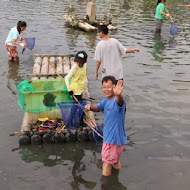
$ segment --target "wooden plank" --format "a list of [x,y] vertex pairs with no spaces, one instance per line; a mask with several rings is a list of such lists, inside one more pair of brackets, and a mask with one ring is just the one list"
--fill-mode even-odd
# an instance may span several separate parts
[[[55,69],[55,56],[54,58],[53,56],[49,58],[49,60],[54,67]],[[49,66],[49,72],[47,73],[51,74],[55,74],[55,72],[53,68],[48,64]],[[54,77],[50,76],[47,78],[50,79]]]
[[61,54],[55,54],[57,55],[51,54],[33,54],[33,56],[34,58],[39,57],[43,58],[44,57],[63,57],[67,56],[68,57],[72,57],[76,55],[72,54],[65,55]]
[[64,74],[68,74],[70,70],[71,66],[70,65],[70,61],[69,57],[65,56],[64,58],[63,56],[63,69],[64,67],[63,72]]
[[96,30],[97,30],[96,27],[93,26],[87,23],[88,22],[79,21],[78,26],[80,28],[88,32],[92,32]]
[[41,75],[40,79],[47,79],[47,76],[46,75],[48,74],[49,66],[48,61],[48,57],[43,57],[41,69],[40,75]]
[[[35,75],[39,75],[40,73],[42,61],[42,58],[40,57],[36,57],[34,62],[33,73],[31,74]],[[37,77],[33,77],[32,80],[37,80],[38,78]]]
[[71,68],[76,64],[74,61],[74,57],[72,57],[70,58]]
[[21,132],[26,131],[31,131],[31,128],[29,124],[28,123],[28,113],[24,113],[24,115],[21,127]]
[[70,15],[64,15],[63,18],[68,22],[70,26],[73,26],[71,27],[77,26],[79,21],[76,16]]
[[63,73],[63,58],[61,57],[57,57],[55,58],[56,60],[56,67],[57,65],[56,69],[57,71],[61,76]]
[[92,2],[88,2],[87,5],[87,9],[86,14],[88,17],[89,22],[90,22],[94,23],[96,19],[96,4]]

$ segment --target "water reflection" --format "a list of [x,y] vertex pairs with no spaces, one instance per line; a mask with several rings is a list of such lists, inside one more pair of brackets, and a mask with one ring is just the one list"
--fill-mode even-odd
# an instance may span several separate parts
[[9,68],[8,69],[7,80],[8,78],[7,83],[7,88],[11,91],[13,95],[16,95],[16,91],[17,93],[16,87],[20,82],[21,81],[23,80],[21,76],[19,74],[19,62],[17,61],[18,62],[13,61],[9,61],[8,64]]
[[122,8],[128,10],[130,9],[130,6],[126,0],[124,0],[123,3],[123,4]]
[[[75,143],[59,144],[54,145],[54,144],[49,145],[47,144],[40,146],[22,146],[11,151],[18,151],[19,154],[22,160],[27,163],[30,163],[38,161],[47,167],[53,167],[57,165],[61,165],[65,168],[60,170],[64,172],[62,175],[70,172],[71,169],[72,177],[69,183],[70,183],[72,189],[79,190],[81,189],[81,185],[88,189],[96,189],[98,184],[91,180],[87,179],[86,174],[89,175],[89,168],[96,168],[97,174],[94,169],[90,172],[90,176],[94,175],[95,176],[101,176],[102,166],[100,151],[101,153],[101,146],[97,146],[96,144],[89,142],[85,144],[82,143],[78,144]],[[100,178],[101,186],[101,190],[106,190],[110,189],[119,190],[126,190],[127,188],[120,182],[118,177],[119,175],[119,170],[112,169],[112,175],[108,177],[103,176]],[[90,161],[88,161],[87,156],[88,158],[90,153]],[[88,152],[88,155],[85,155],[85,152]]]
[[176,41],[174,36],[172,36],[169,38],[168,45],[169,43],[169,48],[175,48],[176,46]]
[[112,169],[112,175],[107,177],[102,176],[104,177],[102,177],[101,190],[108,190],[112,189],[117,190],[127,190],[127,186],[126,188],[122,183],[120,183],[118,178],[119,172],[119,170],[116,170]]
[[78,31],[71,27],[67,24],[65,24],[65,28],[67,29],[66,34],[67,38],[66,39],[66,43],[67,43],[69,47],[73,47],[74,45],[74,48],[77,44],[78,40]]
[[[87,48],[95,48],[96,44],[96,39],[97,33],[95,32],[88,33],[88,32],[83,31],[79,29],[73,28],[69,26],[68,25],[67,23],[65,26],[67,31],[67,33],[66,31],[67,36],[66,40],[68,45],[70,46],[68,47],[74,47],[72,46],[77,47],[75,46],[80,47],[82,43],[87,45]],[[77,44],[78,42],[79,40],[81,44]]]
[[89,2],[89,0],[78,0],[78,3],[79,5],[85,3]]
[[[35,162],[37,161],[41,163],[43,163],[44,166],[51,167],[58,165],[62,165],[63,167],[67,166],[67,170],[64,169],[63,172],[68,173],[71,169],[72,171],[72,175],[73,179],[69,182],[73,189],[78,190],[79,190],[81,185],[82,185],[88,189],[95,189],[93,188],[97,185],[95,182],[88,180],[83,176],[83,172],[85,172],[91,164],[95,164],[98,169],[97,170],[97,174],[101,172],[101,159],[97,159],[97,154],[100,154],[101,146],[97,146],[96,144],[88,142],[88,143],[84,144],[82,143],[78,144],[74,143],[69,143],[62,145],[61,144],[51,145],[46,144],[41,146],[29,146],[23,147],[22,145],[19,149],[15,149],[20,155],[21,159],[27,163]],[[86,159],[85,151],[90,151],[92,156],[91,157],[90,162],[85,161]]]
[[162,40],[160,32],[155,32],[154,35],[154,43],[152,52],[152,56],[156,59],[154,60],[161,62],[163,59],[162,55],[161,55],[163,50],[165,49],[165,46]]
[[88,48],[95,48],[96,44],[96,36],[97,36],[96,32],[92,32],[94,33],[86,34],[86,38],[88,41],[86,43]]

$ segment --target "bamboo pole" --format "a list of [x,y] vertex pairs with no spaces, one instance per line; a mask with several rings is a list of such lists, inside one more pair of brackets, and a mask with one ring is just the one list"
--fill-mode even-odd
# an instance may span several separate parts
[[[33,73],[31,74],[35,75],[39,75],[41,70],[41,66],[42,58],[40,57],[36,57],[34,62]],[[36,80],[39,78],[37,77],[32,77],[32,80]]]
[[[174,23],[173,18],[172,20],[172,16],[169,16],[172,22]],[[167,8],[166,10],[168,14],[170,14]]]
[[[55,57],[50,57],[49,60],[54,66],[55,68]],[[55,71],[51,68],[53,67],[49,66],[49,72],[47,73],[51,74],[55,74]],[[50,77],[52,76],[48,77],[50,79],[55,77]]]
[[59,74],[63,74],[63,61],[62,57],[56,57],[56,62],[57,68],[56,66],[57,71]]
[[44,57],[65,57],[65,56],[69,57],[73,57],[75,55],[71,54],[66,55],[60,54],[55,54],[57,55],[53,54],[33,54],[33,56],[34,58],[39,57],[43,58]]
[[70,65],[70,61],[69,57],[65,56],[64,58],[63,56],[63,71],[64,69],[63,73],[65,74],[68,74],[70,70],[71,66]]
[[74,58],[75,57],[72,57],[70,58],[71,68],[75,65]]
[[79,28],[83,29],[88,32],[92,32],[96,30],[96,27],[95,27],[91,25],[86,22],[79,21],[78,26]]
[[[40,77],[40,79],[47,79],[47,76],[45,76],[45,74],[47,74],[48,73],[48,67],[50,66],[48,65],[48,57],[43,57],[43,60],[42,60],[41,73],[40,73],[42,76]],[[44,75],[44,76],[43,75]]]

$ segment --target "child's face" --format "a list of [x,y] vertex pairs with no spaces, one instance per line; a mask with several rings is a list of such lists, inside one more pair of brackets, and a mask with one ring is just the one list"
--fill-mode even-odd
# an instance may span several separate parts
[[112,98],[114,95],[113,88],[115,85],[111,82],[113,81],[109,80],[106,82],[104,81],[102,85],[102,89],[104,94],[107,98]]
[[22,26],[24,27],[20,27],[21,31],[24,31],[26,28],[26,26]]
[[83,67],[84,64],[79,62],[76,62],[78,66],[79,67]]

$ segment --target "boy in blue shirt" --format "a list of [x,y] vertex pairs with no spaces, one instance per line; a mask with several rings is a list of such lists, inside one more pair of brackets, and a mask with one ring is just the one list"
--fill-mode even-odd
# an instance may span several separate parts
[[101,102],[96,105],[87,104],[85,107],[86,110],[90,110],[95,112],[99,112],[100,111],[104,112],[104,122],[103,135],[102,158],[103,165],[102,170],[102,174],[103,176],[107,176],[111,175],[111,171],[113,166],[116,170],[121,168],[120,160],[120,156],[122,152],[127,141],[127,139],[125,127],[125,118],[126,102],[125,102],[122,94],[123,88],[123,80],[119,80],[117,83],[116,79],[112,76],[105,76],[102,80],[102,89],[105,96]]

